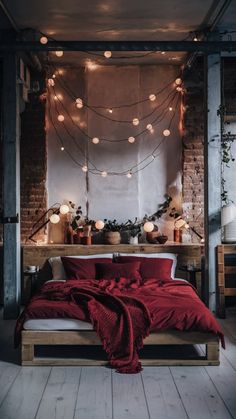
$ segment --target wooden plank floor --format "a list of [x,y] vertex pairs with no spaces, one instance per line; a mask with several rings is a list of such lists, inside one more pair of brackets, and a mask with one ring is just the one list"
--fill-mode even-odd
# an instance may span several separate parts
[[228,312],[227,318],[220,321],[225,331],[227,350],[221,349],[221,366],[197,367],[145,367],[141,374],[131,375],[121,375],[106,367],[20,367],[19,362],[19,350],[13,350],[12,338],[15,321],[4,321],[0,319],[0,415],[1,419],[122,419],[193,419],[197,418],[206,419],[215,418],[221,419],[236,418],[236,308],[231,308]]

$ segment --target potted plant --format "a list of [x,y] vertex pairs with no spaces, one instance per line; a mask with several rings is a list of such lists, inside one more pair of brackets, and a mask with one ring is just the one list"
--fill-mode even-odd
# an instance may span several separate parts
[[121,236],[120,232],[122,228],[123,224],[119,224],[114,218],[114,220],[110,220],[104,219],[104,229],[103,227],[104,235],[104,240],[106,244],[114,245],[119,244],[120,244],[121,240]]

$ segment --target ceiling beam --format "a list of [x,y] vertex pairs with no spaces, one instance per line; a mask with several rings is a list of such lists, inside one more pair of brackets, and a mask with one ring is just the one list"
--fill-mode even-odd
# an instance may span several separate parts
[[0,52],[15,52],[30,51],[34,52],[39,51],[56,51],[60,50],[65,51],[103,51],[107,50],[114,51],[181,51],[194,52],[196,51],[204,53],[214,53],[224,51],[236,51],[236,41],[201,41],[197,42],[191,41],[49,41],[45,46],[38,41],[26,41],[6,42],[8,41],[0,43]]

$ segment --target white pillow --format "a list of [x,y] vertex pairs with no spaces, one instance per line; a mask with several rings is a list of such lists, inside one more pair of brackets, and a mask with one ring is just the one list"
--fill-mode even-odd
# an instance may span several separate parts
[[[53,277],[52,280],[66,280],[66,275],[62,261],[60,256],[56,257],[52,257],[48,259],[49,264],[50,262]],[[113,259],[113,255],[112,253],[109,253],[105,254],[100,254],[81,256],[65,256],[68,257],[80,259],[85,259],[104,258]]]
[[171,278],[173,279],[175,278],[175,274],[177,263],[177,255],[172,253],[119,253],[118,256],[129,256],[136,257],[155,258],[172,259],[173,261],[172,267],[171,270]]

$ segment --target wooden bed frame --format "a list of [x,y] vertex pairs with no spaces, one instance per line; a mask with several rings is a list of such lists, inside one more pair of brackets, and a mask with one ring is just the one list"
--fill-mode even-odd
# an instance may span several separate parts
[[[200,265],[201,261],[201,245],[184,245],[171,243],[171,245],[125,245],[111,246],[97,245],[87,246],[75,245],[67,246],[63,245],[47,246],[25,246],[23,250],[23,255],[24,265],[38,265],[42,267],[47,258],[54,256],[107,253],[117,253],[121,252],[134,253],[140,252],[147,253],[158,253],[169,252],[178,254],[181,264],[192,258]],[[35,347],[41,345],[83,345],[101,345],[101,341],[95,332],[90,330],[74,331],[41,331],[23,330],[21,347],[22,355],[22,365],[103,365],[108,363],[103,360],[77,358],[36,357],[35,353]],[[197,345],[202,344],[206,345],[206,351],[204,356],[200,355],[196,358],[182,359],[141,359],[142,365],[219,365],[219,339],[214,333],[190,332],[179,332],[174,330],[157,333],[151,333],[144,341],[144,345]]]

